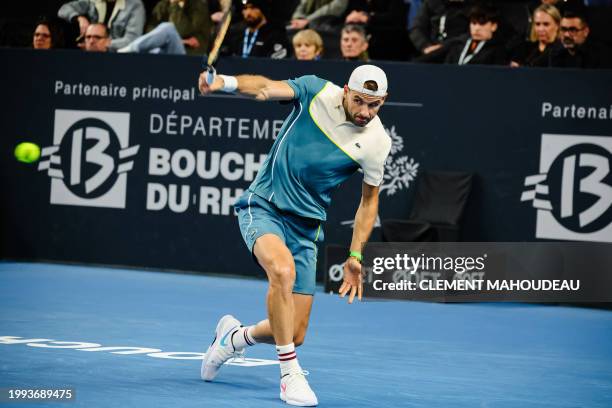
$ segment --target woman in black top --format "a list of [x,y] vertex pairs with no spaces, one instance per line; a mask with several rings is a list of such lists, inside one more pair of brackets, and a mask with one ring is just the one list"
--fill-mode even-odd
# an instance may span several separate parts
[[544,4],[535,9],[531,28],[530,41],[526,41],[517,47],[512,54],[511,65],[515,67],[522,66],[546,66],[551,46],[557,39],[559,35],[559,29],[561,18],[559,10],[555,7],[551,5]]

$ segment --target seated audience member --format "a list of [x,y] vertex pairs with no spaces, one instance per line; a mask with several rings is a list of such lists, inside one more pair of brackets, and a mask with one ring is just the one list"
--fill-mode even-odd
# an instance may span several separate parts
[[549,54],[552,46],[559,36],[559,28],[561,16],[557,8],[551,5],[543,4],[536,8],[534,12],[529,41],[525,41],[512,51],[511,65],[515,67],[520,66],[547,66]]
[[549,57],[549,66],[567,68],[612,68],[611,59],[612,52],[609,48],[593,39],[589,38],[590,30],[587,20],[583,14],[571,12],[566,12],[561,19],[560,28],[560,43],[556,44],[551,51]]
[[423,54],[427,54],[440,48],[446,40],[462,35],[468,32],[469,21],[466,14],[467,8],[474,2],[470,0],[423,0],[417,13],[412,22],[412,26],[410,30],[410,39],[417,50]]
[[108,27],[109,35],[111,39],[110,50],[115,51],[120,48],[125,47],[141,35],[142,35],[145,22],[145,9],[141,0],[75,0],[65,4],[59,9],[58,16],[63,19],[70,22],[77,22],[79,26],[81,36],[84,36],[88,26],[92,23],[101,23]]
[[36,26],[33,35],[33,40],[32,45],[34,49],[47,49],[62,48],[64,44],[63,34],[60,27],[48,20],[41,20]]
[[359,25],[350,24],[344,26],[341,32],[340,47],[343,59],[367,62],[369,58],[368,50],[369,46],[369,38],[363,26]]
[[415,19],[418,12],[420,10],[421,4],[423,0],[407,0],[408,8],[407,24],[407,28],[411,29],[412,28],[414,19]]
[[534,0],[526,1],[504,0],[500,7],[502,14],[513,29],[515,35],[509,39],[508,49],[513,50],[517,46],[525,41],[529,41],[533,22],[533,15],[536,8],[542,5],[546,5],[555,6],[561,15],[566,10],[574,10],[584,8],[584,0]]
[[346,9],[348,4],[348,0],[301,0],[293,13],[292,18],[288,27],[291,30],[300,30],[309,27],[318,30],[332,28],[340,20]]
[[281,59],[287,57],[288,53],[287,39],[285,31],[283,27],[276,26],[268,22],[267,17],[270,10],[270,2],[267,0],[243,0],[243,7],[242,12],[243,20],[231,28],[227,38],[222,49],[222,54],[241,56],[244,58],[251,57],[266,57],[276,59]]
[[470,64],[493,65],[504,65],[508,63],[508,60],[504,45],[497,42],[494,35],[498,28],[499,20],[499,13],[497,9],[490,7],[480,6],[476,6],[471,9],[469,16],[470,24],[469,28],[470,34],[458,37],[448,41],[439,49],[424,55],[416,59],[415,62],[432,62],[463,65]]
[[360,24],[365,26],[367,31],[370,35],[370,53],[372,58],[377,59],[401,59],[409,53],[406,25],[407,17],[407,8],[404,0],[349,0],[348,11],[344,23],[347,24]]
[[126,46],[118,50],[118,52],[138,52],[145,53],[149,52],[171,54],[180,54],[203,55],[208,49],[211,31],[211,21],[206,3],[201,0],[162,0],[157,3],[147,24],[147,33]]
[[85,51],[92,52],[108,52],[110,49],[111,39],[106,25],[99,23],[93,23],[88,26],[84,37],[85,39]]
[[323,51],[323,42],[321,37],[315,30],[309,29],[305,29],[296,33],[293,37],[292,42],[296,59],[301,60],[318,60],[321,58]]

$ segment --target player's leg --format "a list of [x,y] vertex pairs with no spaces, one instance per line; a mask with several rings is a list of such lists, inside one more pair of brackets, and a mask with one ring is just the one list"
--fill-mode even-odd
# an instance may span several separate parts
[[[303,344],[306,334],[310,317],[311,310],[314,296],[294,293],[292,295],[294,308],[293,327],[293,342],[296,347]],[[269,320],[265,319],[253,326],[249,333],[259,343],[276,344],[273,335]]]
[[[269,288],[267,296],[268,314],[268,332],[261,333],[263,338],[273,337],[279,357],[281,373],[281,399],[292,405],[309,406],[317,405],[318,401],[307,382],[297,360],[293,340],[295,327],[306,329],[312,301],[305,303],[307,314],[295,325],[295,308],[293,291],[301,285],[294,285],[296,278],[294,259],[292,253],[285,244],[285,235],[286,227],[283,215],[266,201],[249,192],[236,203],[241,233],[247,245],[268,276]],[[254,326],[240,328],[240,322],[228,315],[222,318],[217,327],[215,339],[208,350],[202,364],[202,378],[209,381],[214,378],[224,362],[228,360],[233,352],[242,350],[247,346],[257,343],[252,334]],[[314,274],[306,292],[298,291],[299,293],[314,294]]]
[[304,343],[308,327],[314,296],[302,294],[293,293],[294,307],[295,311],[294,318],[294,334],[293,341],[296,346],[300,346]]
[[[254,248],[254,253],[259,263],[266,271],[269,281],[268,304],[269,319],[261,322],[251,329],[247,329],[256,340],[270,341],[272,337],[276,346],[281,370],[280,398],[289,404],[303,406],[313,406],[318,404],[318,399],[310,387],[298,360],[295,346],[303,343],[309,321],[315,288],[316,268],[316,237],[319,229],[317,224],[314,230],[309,225],[297,225],[286,214],[283,218],[284,232],[284,241],[274,236],[264,235],[257,239]],[[280,315],[274,308],[279,304],[284,305]],[[284,313],[287,309],[291,313]]]
[[[269,283],[267,298],[268,317],[270,328],[276,344],[286,345],[293,342],[294,328],[294,304],[292,294],[295,278],[295,267],[292,254],[284,243],[278,236],[271,234],[265,234],[257,239],[253,252],[260,265],[266,272]],[[254,332],[254,337],[258,336]]]
[[[282,271],[291,279],[285,279],[282,285],[275,285],[283,290],[287,300],[289,291],[292,292],[293,326],[291,331],[285,330],[283,338],[278,338],[274,320],[263,320],[249,331],[257,341],[269,343],[274,340],[276,344],[288,344],[283,342],[288,340],[290,332],[292,343],[297,346],[302,344],[307,330],[316,284],[317,242],[323,239],[320,222],[315,220],[307,220],[302,218],[285,215],[283,219],[284,233],[284,241],[277,237],[265,235],[260,237],[255,244],[253,252],[268,274],[270,282],[269,302],[273,287],[273,278],[271,271],[277,269],[277,275],[283,276]],[[290,262],[283,261],[282,257],[277,255],[281,253],[285,254],[287,260],[291,255]],[[276,250],[279,246],[283,250]],[[280,281],[281,277],[275,278]],[[289,315],[283,317],[288,319]]]
[[[268,250],[280,254],[274,257],[278,262],[289,266],[289,270],[294,271],[292,256],[283,243],[284,235],[284,229],[282,218],[268,202],[248,191],[235,203],[241,233],[249,250],[253,253],[255,243],[265,236],[264,242],[270,241],[274,244]],[[251,333],[253,326],[243,327],[237,319],[230,315],[225,315],[220,320],[216,327],[213,341],[208,348],[201,367],[201,377],[206,381],[212,381],[216,376],[224,363],[237,354],[241,355],[246,346],[257,344]],[[293,330],[292,322],[290,318],[289,334]],[[278,310],[274,309],[275,314],[279,314]],[[289,302],[291,308],[294,302]],[[292,317],[291,309],[288,315]],[[288,276],[289,280],[295,277]]]
[[[285,231],[285,242],[292,254],[295,266],[295,282],[292,289],[295,309],[297,301],[301,303],[302,309],[305,312],[300,320],[294,322],[294,334],[297,334],[296,339],[302,342],[308,325],[312,301],[316,286],[316,267],[317,251],[316,244],[320,231],[320,222],[315,220],[309,220],[299,217],[285,215],[284,221]],[[297,356],[294,343],[281,348],[277,342],[277,350],[281,367],[281,389],[280,398],[292,405],[311,406],[319,404],[317,398],[308,383],[300,366],[297,362]]]

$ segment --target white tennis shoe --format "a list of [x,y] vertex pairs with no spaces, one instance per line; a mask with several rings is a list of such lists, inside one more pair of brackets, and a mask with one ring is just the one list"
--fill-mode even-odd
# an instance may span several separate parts
[[280,389],[280,399],[290,405],[299,406],[318,406],[318,399],[310,387],[305,377],[306,371],[302,371],[301,368],[291,372],[281,378]]
[[225,362],[231,358],[240,357],[244,356],[244,349],[238,350],[234,350],[231,340],[232,333],[241,327],[241,323],[231,315],[225,315],[219,321],[216,327],[214,339],[207,351],[201,367],[201,378],[205,381],[212,381],[217,375],[220,369]]

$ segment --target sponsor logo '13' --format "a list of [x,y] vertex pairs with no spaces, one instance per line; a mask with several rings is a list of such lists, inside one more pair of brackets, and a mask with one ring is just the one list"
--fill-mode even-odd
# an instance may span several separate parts
[[127,174],[133,167],[132,156],[137,154],[139,146],[129,146],[129,113],[85,111],[55,110],[54,145],[43,149],[39,170],[45,170],[52,179],[50,203],[55,204],[119,208],[125,208],[127,180]]

